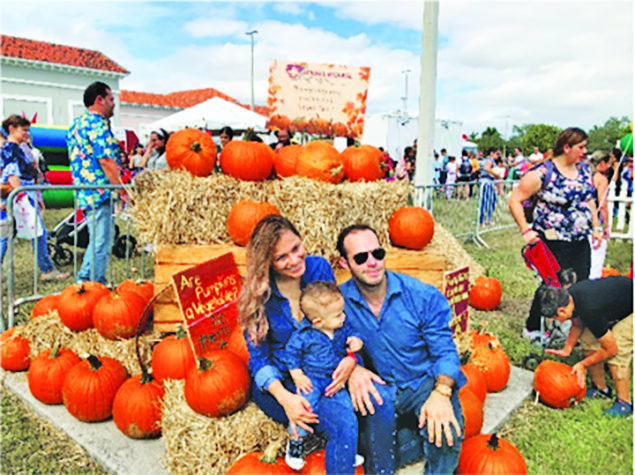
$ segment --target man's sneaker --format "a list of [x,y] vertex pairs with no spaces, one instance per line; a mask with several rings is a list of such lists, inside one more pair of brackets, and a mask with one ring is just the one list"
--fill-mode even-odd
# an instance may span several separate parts
[[287,443],[285,461],[288,466],[294,470],[298,470],[302,469],[305,463],[304,454],[303,439],[288,439]]
[[361,466],[364,462],[365,460],[363,456],[359,454],[357,454],[356,453],[354,466],[356,467]]
[[617,399],[614,404],[611,408],[604,412],[604,416],[605,415],[612,417],[626,417],[631,416],[633,412],[633,408],[632,404],[630,404],[624,401]]
[[600,398],[611,399],[612,395],[612,392],[610,387],[609,387],[605,390],[604,391],[594,386],[587,388],[585,397],[588,398]]

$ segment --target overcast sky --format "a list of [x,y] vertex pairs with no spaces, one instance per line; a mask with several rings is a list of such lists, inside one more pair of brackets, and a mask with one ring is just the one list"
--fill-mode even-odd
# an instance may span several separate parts
[[[255,103],[266,105],[268,69],[273,59],[365,66],[371,67],[367,114],[397,111],[403,107],[405,72],[408,68],[408,111],[417,115],[422,34],[423,2],[361,1],[335,2],[209,2],[59,2],[1,1],[1,31],[5,34],[99,50],[132,73],[120,82],[122,89],[162,93],[206,87],[215,88],[249,104],[250,98],[250,41],[245,32],[255,29]],[[546,123],[563,127],[574,125],[587,129],[604,123],[610,116],[633,116],[633,4],[632,0],[560,1],[444,1],[440,2],[436,117],[464,122],[464,133],[482,132],[487,125],[496,126],[503,135],[511,133],[513,124]]]

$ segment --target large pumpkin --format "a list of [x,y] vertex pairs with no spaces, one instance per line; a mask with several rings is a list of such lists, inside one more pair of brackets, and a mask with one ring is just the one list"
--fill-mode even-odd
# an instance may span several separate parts
[[524,458],[517,448],[505,439],[499,437],[495,434],[480,434],[464,440],[462,446],[456,473],[460,475],[465,474],[473,474],[478,475],[482,474],[495,475],[520,474],[527,474],[527,468]]
[[0,366],[4,369],[10,371],[22,371],[28,368],[30,363],[30,341],[23,337],[15,335],[15,328],[12,328],[2,333],[0,337]]
[[227,475],[291,475],[297,473],[287,465],[285,461],[280,457],[276,457],[278,446],[274,443],[270,443],[264,452],[254,452],[246,454],[236,460],[228,470]]
[[115,424],[119,430],[129,437],[137,439],[156,437],[161,434],[162,403],[164,395],[164,387],[149,374],[145,372],[130,378],[124,382],[116,393],[113,403],[112,413]]
[[459,390],[459,399],[462,410],[464,422],[464,438],[468,438],[475,435],[479,434],[482,428],[484,415],[484,406],[483,401],[468,388],[464,386]]
[[37,302],[33,308],[31,314],[30,319],[33,319],[44,316],[47,316],[54,312],[57,312],[57,306],[59,301],[60,295],[53,294],[44,297]]
[[509,380],[511,370],[511,366],[507,356],[497,341],[493,341],[485,345],[481,345],[474,349],[469,360],[484,374],[486,380],[488,392],[496,392],[505,388]]
[[152,364],[153,376],[159,381],[166,379],[184,379],[188,370],[194,366],[196,362],[193,349],[185,331],[179,326],[175,335],[171,335],[164,338],[155,346],[152,355]]
[[586,387],[578,385],[577,377],[571,372],[572,368],[568,365],[563,363],[550,360],[544,360],[539,364],[534,373],[534,389],[538,395],[541,401],[550,406],[557,408],[566,408],[578,403],[585,397]]
[[87,329],[93,327],[92,313],[95,306],[101,298],[109,293],[108,287],[98,282],[87,282],[71,284],[62,291],[58,303],[58,312],[60,319],[65,326],[74,331],[82,331]]
[[330,183],[338,183],[344,178],[344,166],[340,154],[335,147],[324,141],[316,140],[304,145],[297,159],[296,168],[297,175]]
[[116,288],[117,292],[126,291],[132,291],[137,293],[142,296],[146,304],[153,298],[154,294],[154,284],[151,282],[142,280],[138,280],[126,279],[119,284]]
[[395,210],[389,221],[389,234],[391,241],[394,245],[416,250],[420,250],[429,244],[433,237],[434,233],[434,221],[430,213],[425,209],[418,207],[406,207]]
[[483,310],[492,310],[500,304],[502,295],[502,287],[500,283],[496,278],[492,277],[478,276],[475,281],[475,285],[471,289],[469,293],[469,304],[478,309]]
[[250,377],[247,368],[238,356],[226,350],[211,350],[203,354],[199,361],[199,365],[191,368],[187,373],[185,379],[184,393],[187,404],[196,412],[211,417],[217,417],[230,414],[241,408],[249,398]]
[[358,147],[354,146],[350,146],[341,152],[341,156],[344,166],[345,175],[348,180],[352,182],[363,181],[375,181],[383,178],[384,174],[381,165],[383,158],[383,153],[376,147],[369,145],[362,145]]
[[[302,475],[326,475],[325,460],[325,450],[321,449],[313,452],[305,458],[305,463],[303,467],[299,472]],[[355,467],[355,475],[363,475],[364,472],[362,465]]]
[[184,169],[189,171],[193,175],[201,177],[207,176],[213,171],[216,158],[216,146],[211,137],[206,133],[200,130],[191,128],[187,128],[174,133],[169,137],[165,150],[167,162],[171,169]]
[[144,298],[137,292],[123,290],[120,292],[114,292],[104,295],[96,304],[93,311],[93,324],[101,336],[110,340],[126,339],[135,336],[137,332],[137,328],[146,305]]
[[225,349],[233,353],[239,357],[247,367],[248,365],[250,356],[244,336],[243,331],[240,325],[236,325],[236,326],[229,336]]
[[249,200],[242,200],[235,204],[230,211],[227,221],[227,226],[230,237],[235,244],[242,246],[246,246],[250,239],[256,226],[264,217],[274,214],[279,215],[280,213],[277,207],[267,202],[257,202]]
[[63,382],[62,393],[64,404],[69,413],[78,419],[85,422],[94,422],[104,420],[110,417],[112,413],[112,404],[117,391],[128,377],[126,369],[115,359],[90,355],[87,359],[77,364],[70,369]]
[[460,390],[467,388],[472,392],[484,403],[487,396],[487,382],[483,374],[478,367],[471,363],[466,364],[461,366],[460,369],[466,377],[467,381],[466,385]]
[[72,367],[81,362],[81,359],[73,352],[67,349],[61,348],[58,343],[53,349],[48,349],[43,351],[34,358],[27,374],[28,385],[32,395],[41,402],[48,404],[62,404],[62,387],[65,377]]
[[302,150],[303,146],[296,144],[281,147],[274,155],[274,169],[278,177],[287,177],[294,176],[296,172],[297,159]]
[[261,181],[268,178],[273,168],[274,156],[273,150],[267,145],[261,142],[243,141],[234,140],[228,143],[222,150],[220,154],[220,165],[224,173],[241,180],[254,181]]

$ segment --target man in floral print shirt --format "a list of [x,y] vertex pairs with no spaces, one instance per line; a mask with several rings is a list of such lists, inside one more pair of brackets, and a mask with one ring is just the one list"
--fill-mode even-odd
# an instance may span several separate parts
[[[96,185],[121,184],[117,160],[119,154],[118,143],[112,132],[109,119],[113,116],[115,106],[112,91],[108,85],[99,81],[91,84],[85,90],[83,100],[87,110],[80,116],[75,119],[68,132],[67,143],[72,174],[75,185]],[[79,206],[83,211],[88,224],[90,239],[77,280],[82,281],[93,280],[106,283],[105,275],[111,239],[111,190],[99,189],[101,190],[84,190],[77,193]]]

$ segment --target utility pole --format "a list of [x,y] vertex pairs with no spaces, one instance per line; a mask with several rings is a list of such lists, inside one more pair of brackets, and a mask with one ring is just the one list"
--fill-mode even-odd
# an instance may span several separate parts
[[405,86],[404,95],[402,98],[403,102],[403,106],[402,115],[404,119],[408,117],[407,101],[408,99],[408,75],[411,71],[410,69],[406,69],[400,72],[405,75]]
[[250,105],[251,111],[254,111],[254,35],[258,33],[257,29],[244,33],[250,36],[251,40],[251,101]]

